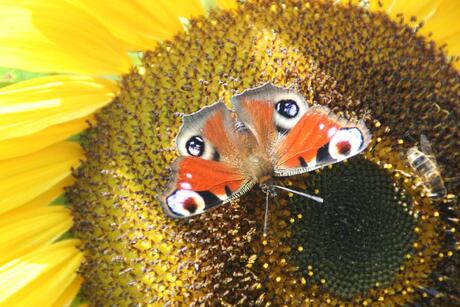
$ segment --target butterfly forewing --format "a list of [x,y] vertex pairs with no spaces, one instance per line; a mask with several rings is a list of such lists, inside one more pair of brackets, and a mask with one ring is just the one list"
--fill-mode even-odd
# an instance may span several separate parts
[[275,174],[279,176],[288,176],[302,173],[310,171],[335,163],[342,161],[355,155],[363,151],[369,143],[370,139],[370,133],[362,121],[357,122],[349,121],[330,112],[327,107],[312,107],[307,111],[289,133],[275,146],[274,151],[277,158],[274,167]]
[[259,145],[264,152],[271,153],[271,149],[280,134],[286,134],[298,121],[307,110],[307,105],[303,97],[293,90],[274,86],[271,82],[259,87],[247,90],[240,94],[232,97],[232,104],[239,120],[243,122],[251,131],[255,136]]

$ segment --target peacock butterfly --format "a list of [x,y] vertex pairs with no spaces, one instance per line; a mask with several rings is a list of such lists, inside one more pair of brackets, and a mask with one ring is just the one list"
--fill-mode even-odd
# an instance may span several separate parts
[[172,217],[181,218],[202,213],[207,210],[234,200],[258,184],[264,187],[276,177],[290,176],[307,172],[347,159],[363,151],[369,144],[371,135],[362,120],[349,120],[334,114],[326,107],[318,105],[308,106],[303,96],[289,88],[282,88],[267,82],[265,85],[247,90],[231,98],[233,111],[228,110],[223,101],[217,102],[183,118],[183,123],[176,140],[177,150],[180,156],[172,165],[173,173],[171,183],[161,198],[162,205],[166,213]]

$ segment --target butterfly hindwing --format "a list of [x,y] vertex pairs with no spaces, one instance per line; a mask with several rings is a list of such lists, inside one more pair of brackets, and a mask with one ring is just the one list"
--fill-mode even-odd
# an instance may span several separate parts
[[359,153],[365,149],[370,141],[371,134],[362,121],[350,121],[331,113],[327,107],[316,106],[307,110],[300,120],[290,131],[276,146],[274,153],[277,159],[274,166],[274,171],[277,176],[288,176],[314,170],[349,158]]
[[207,210],[230,201],[247,191],[252,185],[244,176],[239,169],[225,162],[207,160],[195,157],[180,157],[175,162],[173,166],[174,175],[169,188],[164,195],[162,201],[164,209],[171,217],[187,217],[193,215],[199,214]]

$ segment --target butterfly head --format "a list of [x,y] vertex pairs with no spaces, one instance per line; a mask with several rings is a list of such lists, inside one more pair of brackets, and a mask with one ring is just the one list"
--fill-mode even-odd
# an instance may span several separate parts
[[268,196],[273,197],[277,196],[276,186],[272,184],[274,183],[270,181],[267,181],[267,182],[259,184],[259,186],[263,193],[268,194]]

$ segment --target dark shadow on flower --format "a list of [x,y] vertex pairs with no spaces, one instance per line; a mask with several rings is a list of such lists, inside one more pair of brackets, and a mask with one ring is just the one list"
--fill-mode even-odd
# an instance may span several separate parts
[[359,294],[365,294],[374,287],[388,287],[394,280],[404,262],[404,256],[412,250],[412,243],[414,235],[415,219],[402,204],[411,202],[401,189],[395,186],[392,176],[377,165],[357,156],[349,162],[336,165],[331,169],[326,169],[317,175],[309,176],[304,183],[311,189],[319,189],[325,202],[321,205],[296,197],[290,201],[291,215],[293,216],[291,246],[302,246],[301,251],[290,253],[289,258],[298,263],[300,273],[307,279],[309,272],[314,272],[311,281],[317,284],[324,283],[323,287],[335,295],[348,299]]

